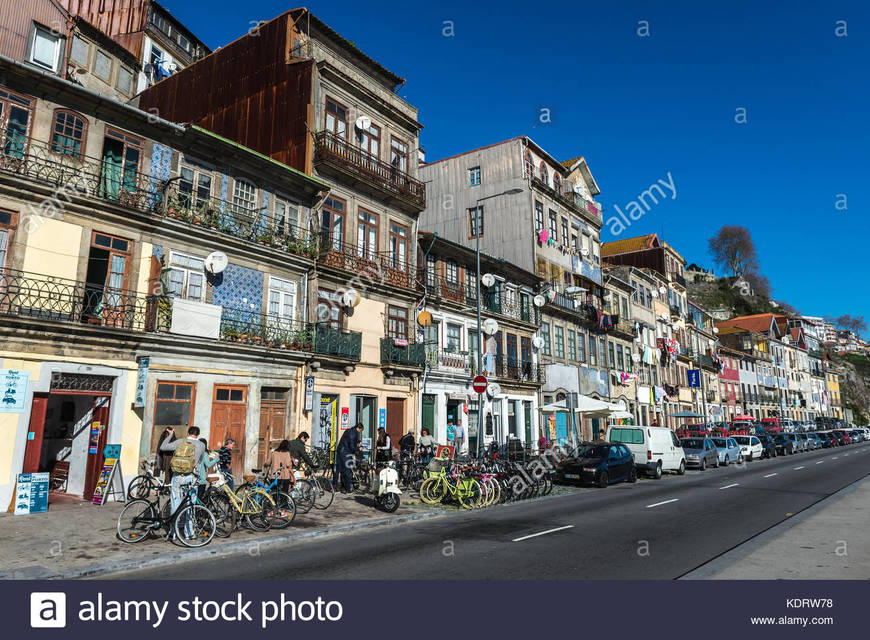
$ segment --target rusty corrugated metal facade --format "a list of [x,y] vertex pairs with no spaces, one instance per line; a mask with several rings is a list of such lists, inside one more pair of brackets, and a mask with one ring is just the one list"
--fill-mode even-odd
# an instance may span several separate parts
[[123,46],[134,55],[137,59],[141,59],[142,36],[147,22],[150,0],[56,0],[72,14],[83,18]]
[[37,22],[64,35],[68,34],[69,27],[68,16],[59,5],[51,0],[0,0],[0,53],[15,60],[25,60],[33,23]]
[[[139,107],[176,122],[192,122],[269,156],[300,171],[310,172],[310,149],[308,128],[312,99],[313,59],[290,58],[294,15],[288,12],[261,26],[256,33],[247,35],[216,51],[202,60],[147,89],[139,97]],[[274,52],[285,52],[282,57]]]

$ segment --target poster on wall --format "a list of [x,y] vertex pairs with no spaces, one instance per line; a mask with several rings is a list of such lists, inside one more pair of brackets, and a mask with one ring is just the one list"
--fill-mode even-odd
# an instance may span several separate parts
[[341,422],[340,427],[342,431],[347,430],[349,426],[349,407],[341,407]]
[[116,501],[118,495],[122,496],[121,501],[125,494],[119,460],[121,451],[121,445],[117,444],[110,444],[105,446],[104,451],[104,463],[95,488],[92,500],[93,504],[102,505],[107,501],[109,496],[115,497]]
[[136,408],[141,408],[145,406],[147,393],[147,380],[150,363],[150,357],[146,356],[139,359],[137,377],[136,391],[135,395],[134,406]]
[[17,480],[14,508],[14,515],[26,515],[36,513],[42,513],[48,511],[49,475],[48,471],[43,473],[19,474]]
[[311,412],[313,409],[313,403],[315,380],[314,376],[307,376],[305,383],[305,391],[304,412]]
[[98,450],[100,436],[101,426],[99,422],[96,421],[92,423],[89,436],[89,441],[88,454],[96,454]]
[[29,377],[29,372],[18,370],[0,369],[0,412],[13,413],[21,413],[24,411]]

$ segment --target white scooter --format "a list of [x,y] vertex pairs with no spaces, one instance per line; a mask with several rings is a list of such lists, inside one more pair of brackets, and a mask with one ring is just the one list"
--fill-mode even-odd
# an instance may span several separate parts
[[374,479],[373,491],[376,503],[380,508],[389,513],[395,512],[399,508],[401,491],[399,487],[399,477],[394,461],[389,461],[380,471]]

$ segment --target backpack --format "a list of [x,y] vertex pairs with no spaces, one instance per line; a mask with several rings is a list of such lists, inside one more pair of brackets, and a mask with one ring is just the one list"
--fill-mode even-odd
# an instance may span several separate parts
[[170,467],[173,472],[181,474],[192,474],[196,467],[196,459],[195,461],[196,447],[189,439],[185,438],[182,442],[179,443],[170,462]]

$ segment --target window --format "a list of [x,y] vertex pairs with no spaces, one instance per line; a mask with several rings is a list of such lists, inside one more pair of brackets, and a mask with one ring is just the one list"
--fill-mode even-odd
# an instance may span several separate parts
[[542,347],[543,354],[548,356],[551,355],[550,332],[550,327],[549,323],[543,322],[541,326],[540,332],[544,342],[543,349]]
[[566,247],[569,246],[569,241],[568,222],[567,218],[561,218],[561,244]]
[[481,237],[483,234],[484,226],[483,213],[483,206],[480,206],[468,209],[469,231],[469,238],[474,238]]
[[257,194],[256,187],[251,183],[243,179],[234,179],[233,202],[233,207],[236,212],[245,216],[254,216],[257,205]]
[[371,124],[367,130],[361,130],[359,134],[360,144],[361,148],[371,156],[374,158],[380,158],[380,150],[381,130],[377,125]]
[[481,184],[481,169],[478,165],[478,167],[473,167],[468,170],[469,176],[469,182],[470,186],[477,186]]
[[327,324],[332,327],[341,330],[343,317],[341,310],[342,304],[341,297],[338,293],[325,289],[318,289],[317,322]]
[[7,257],[11,240],[11,233],[15,226],[16,216],[14,212],[0,209],[0,270],[6,266]]
[[139,187],[138,174],[139,164],[142,153],[142,140],[117,129],[107,128],[105,134],[102,161],[102,173],[99,192],[101,197],[116,200],[120,198],[123,193],[135,193]]
[[539,167],[539,174],[540,180],[546,184],[549,184],[549,180],[548,171],[547,167],[542,160]]
[[332,244],[333,251],[342,251],[343,239],[343,222],[345,206],[345,201],[333,197],[329,197],[325,200],[322,210],[322,224],[321,231],[324,241]]
[[393,168],[403,173],[407,173],[408,169],[408,147],[406,143],[396,138],[391,138],[391,158],[390,163]]
[[51,144],[51,151],[75,158],[80,158],[82,154],[87,131],[87,123],[85,119],[70,111],[57,109],[54,116],[54,126]]
[[180,383],[158,382],[157,389],[153,422],[155,429],[155,437],[159,437],[163,427],[180,427],[179,431],[183,431],[193,423],[193,415],[195,392],[195,383]]
[[123,66],[119,66],[117,83],[116,86],[121,92],[128,95],[132,93],[133,76],[132,71]]
[[215,395],[214,400],[220,402],[238,402],[240,403],[245,402],[245,387],[233,387],[215,386]]
[[342,139],[346,139],[347,135],[347,120],[348,112],[346,108],[334,100],[326,98],[325,130]]
[[176,252],[172,252],[170,262],[169,283],[168,288],[170,296],[191,300],[202,301],[204,296],[204,259]]
[[29,57],[28,58],[29,62],[54,72],[58,70],[61,57],[62,45],[63,37],[56,35],[50,29],[34,24],[31,36]]
[[567,336],[568,352],[567,356],[569,361],[576,361],[577,357],[576,344],[575,332],[569,329],[567,332]]
[[297,286],[296,282],[272,276],[269,277],[268,299],[268,313],[271,320],[283,327],[290,327],[295,323],[296,315]]
[[586,362],[586,349],[585,345],[586,343],[586,339],[584,334],[577,332],[578,358],[578,362]]
[[5,136],[2,140],[0,151],[4,156],[20,159],[23,157],[27,143],[27,135],[29,127],[31,111],[31,100],[0,88],[0,131],[5,131]]
[[564,328],[561,326],[554,326],[555,350],[555,357],[560,358],[565,358],[565,352]]
[[449,259],[444,263],[445,267],[445,279],[448,283],[453,284],[459,284],[459,272],[458,265],[455,260]]
[[524,156],[524,162],[526,178],[531,178],[534,174],[534,165],[533,161],[532,156],[529,150],[526,150]]
[[459,352],[461,348],[461,344],[462,326],[455,324],[446,324],[445,345],[445,351],[453,353]]
[[634,302],[638,302],[638,286],[636,281],[632,280],[631,283],[634,290],[632,294],[632,299]]
[[436,284],[437,275],[436,270],[437,269],[436,262],[436,258],[431,255],[426,255],[426,287],[434,287]]
[[407,340],[408,336],[408,311],[404,308],[388,305],[388,315],[387,336],[396,339],[400,339]]
[[615,346],[612,341],[608,341],[608,350],[609,360],[611,368],[614,368],[616,362],[615,353]]
[[106,54],[102,51],[98,49],[96,52],[94,63],[94,75],[108,83],[111,78],[112,61],[111,57]]
[[275,199],[275,231],[277,235],[292,238],[296,237],[299,229],[299,217],[298,204],[276,196]]
[[195,167],[182,165],[180,169],[180,176],[178,189],[180,198],[184,205],[189,207],[193,206],[198,208],[207,203],[211,195],[211,190],[212,178],[211,174]]
[[476,367],[476,355],[478,351],[478,335],[476,329],[468,329],[468,350],[471,357],[471,362],[475,363]]
[[593,256],[593,260],[595,264],[600,264],[600,244],[598,240],[594,239],[592,241],[593,248],[592,250]]
[[408,228],[396,223],[391,223],[389,239],[390,245],[390,268],[406,271],[408,267],[408,257],[407,253],[408,245]]
[[543,205],[541,202],[536,200],[535,203],[535,226],[536,232],[540,232],[544,227],[544,220]]
[[562,185],[561,184],[561,178],[558,173],[554,173],[553,183],[553,187],[556,192],[561,194]]
[[378,220],[377,216],[362,209],[359,209],[358,216],[357,241],[357,250],[360,257],[367,258],[371,260],[375,260],[378,247],[377,237],[378,231]]
[[83,67],[88,67],[89,42],[77,36],[73,36],[70,52],[70,60]]
[[554,242],[556,242],[558,237],[557,232],[557,213],[553,210],[549,210],[549,228],[550,238]]
[[623,320],[630,320],[629,314],[628,307],[628,299],[625,297],[621,297],[621,312]]
[[595,366],[597,365],[597,352],[595,338],[590,336],[589,341],[589,364]]
[[624,358],[623,351],[623,345],[616,345],[616,352],[618,368],[620,370],[625,370]]

